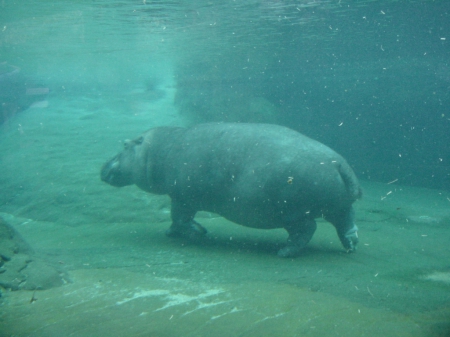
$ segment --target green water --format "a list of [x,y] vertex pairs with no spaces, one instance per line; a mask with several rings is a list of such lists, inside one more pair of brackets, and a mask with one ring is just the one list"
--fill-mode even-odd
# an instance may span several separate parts
[[[39,257],[64,272],[65,285],[35,291],[22,284],[22,290],[0,289],[0,336],[438,336],[450,335],[450,267],[449,263],[450,189],[449,168],[450,6],[446,1],[340,1],[191,1],[79,1],[1,2],[0,7],[0,63],[0,91],[5,119],[0,129],[0,216],[20,233]],[[245,121],[284,124],[319,140],[341,153],[354,169],[364,189],[364,198],[354,204],[361,242],[355,254],[345,254],[331,225],[323,221],[303,255],[295,259],[280,259],[275,254],[287,238],[283,230],[264,231],[238,226],[205,211],[196,219],[210,231],[203,245],[165,237],[164,232],[170,225],[170,200],[165,196],[152,196],[134,187],[116,189],[99,181],[100,166],[122,148],[122,141],[157,125],[188,125],[205,121]],[[7,91],[1,76],[15,67],[21,68],[18,88],[47,89],[48,95]]]

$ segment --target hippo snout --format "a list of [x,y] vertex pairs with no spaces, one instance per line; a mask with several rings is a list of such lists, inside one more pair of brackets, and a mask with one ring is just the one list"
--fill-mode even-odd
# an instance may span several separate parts
[[113,159],[104,164],[101,169],[101,180],[105,182],[110,183],[113,181],[114,171],[116,168],[117,170],[118,163],[115,157]]
[[117,156],[112,159],[103,165],[101,172],[101,180],[113,186],[118,187],[122,187],[131,184],[130,180],[127,175],[122,172],[118,156]]

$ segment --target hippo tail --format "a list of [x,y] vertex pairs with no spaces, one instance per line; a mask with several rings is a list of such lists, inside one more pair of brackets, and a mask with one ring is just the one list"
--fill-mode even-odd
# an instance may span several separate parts
[[353,201],[361,198],[362,196],[362,190],[359,184],[358,180],[353,171],[347,163],[346,162],[340,164],[338,169],[341,177],[346,187],[346,188],[348,195]]

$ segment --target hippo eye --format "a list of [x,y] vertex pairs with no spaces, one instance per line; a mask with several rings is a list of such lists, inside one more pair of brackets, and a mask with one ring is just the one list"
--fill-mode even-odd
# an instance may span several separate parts
[[125,149],[129,147],[131,142],[131,140],[127,139],[124,141],[124,147]]
[[144,137],[140,136],[142,137],[140,137],[135,140],[134,141],[135,144],[138,145],[142,144],[144,139]]

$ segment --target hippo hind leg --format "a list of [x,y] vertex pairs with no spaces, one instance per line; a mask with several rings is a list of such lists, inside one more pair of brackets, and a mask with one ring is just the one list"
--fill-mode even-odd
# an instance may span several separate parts
[[166,232],[166,235],[170,237],[181,237],[186,238],[192,240],[197,240],[203,237],[207,232],[207,230],[194,220],[194,218],[196,211],[191,209],[180,203],[172,201],[171,212],[172,224]]
[[336,215],[332,216],[326,216],[327,220],[331,222],[335,227],[339,238],[342,244],[347,251],[348,252],[354,252],[356,249],[359,240],[357,231],[358,229],[354,222],[354,211],[353,207],[351,207],[343,211]]
[[298,256],[311,239],[316,230],[317,226],[314,219],[307,219],[301,224],[298,223],[294,225],[285,226],[284,228],[288,231],[289,235],[286,246],[278,251],[278,256],[283,257],[293,257]]

